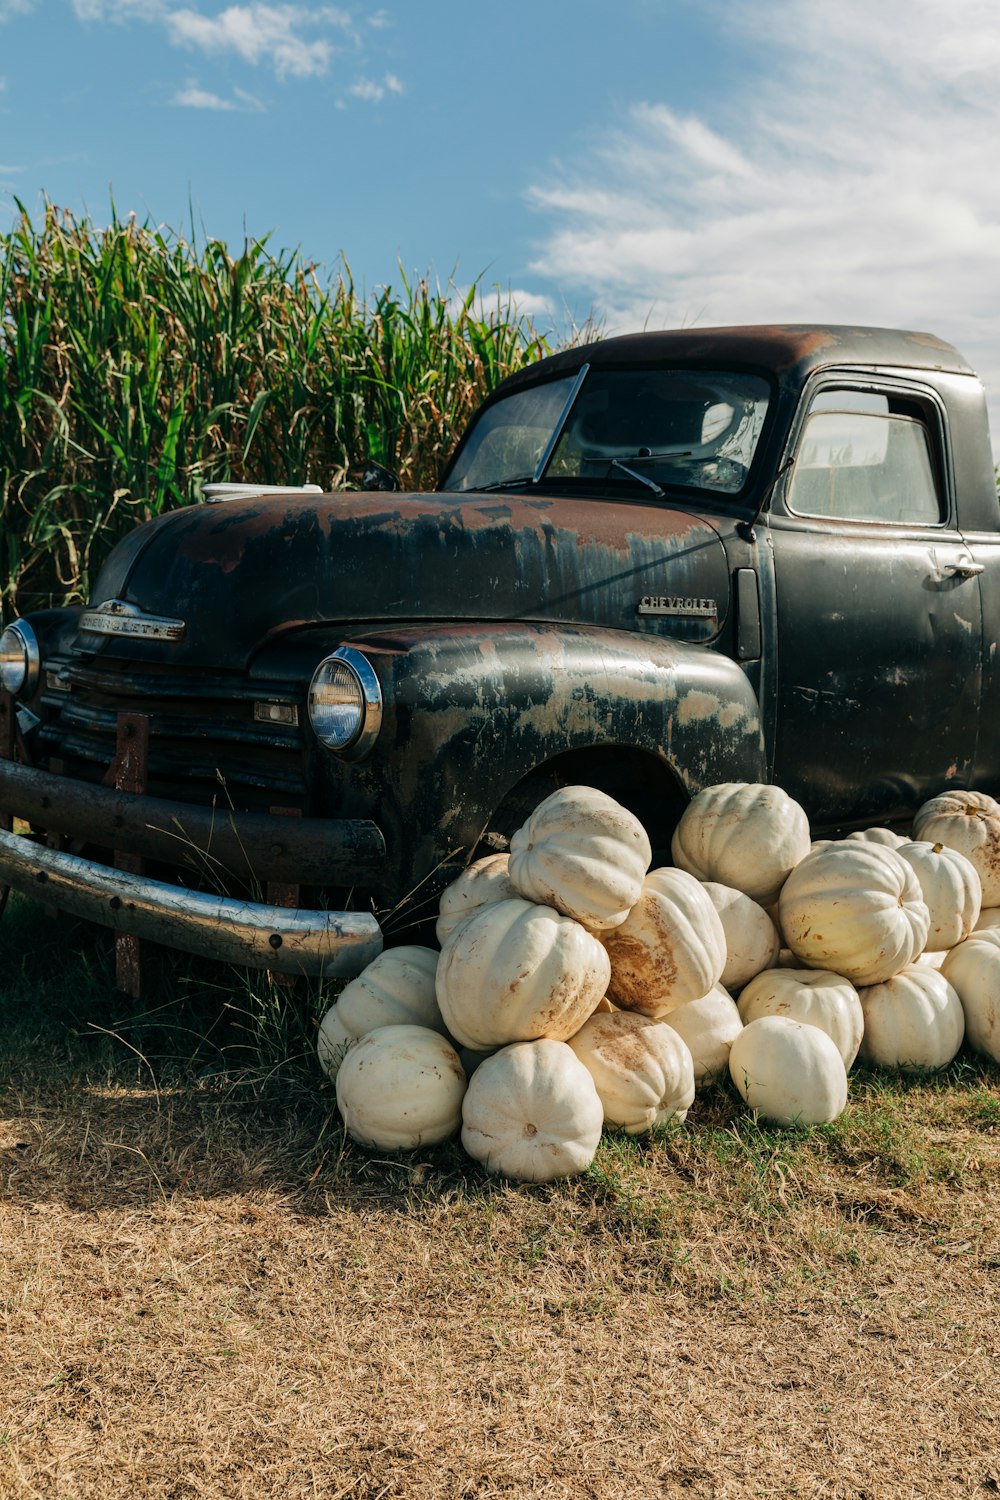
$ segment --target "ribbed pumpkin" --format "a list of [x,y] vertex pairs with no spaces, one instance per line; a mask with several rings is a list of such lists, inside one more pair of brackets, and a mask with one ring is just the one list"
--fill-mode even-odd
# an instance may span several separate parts
[[936,953],[949,949],[965,939],[974,928],[981,910],[982,887],[978,873],[972,864],[963,854],[940,843],[932,844],[922,841],[912,841],[901,844],[896,852],[915,870],[930,917],[930,926],[925,949]]
[[913,831],[914,839],[943,844],[966,856],[977,870],[982,884],[982,904],[987,906],[1000,905],[1000,803],[986,794],[969,791],[951,791],[933,798],[922,805],[915,816]]
[[510,840],[509,877],[514,889],[525,899],[551,906],[595,932],[609,931],[623,921],[637,899],[652,857],[649,841],[640,821],[612,798],[592,787],[574,786],[559,789],[543,801]]
[[505,854],[494,854],[473,862],[441,894],[435,932],[438,941],[442,946],[457,924],[474,910],[501,900],[515,898],[517,894],[510,880],[508,870],[509,855]]
[[471,1157],[483,1164],[488,1172],[520,1181],[548,1181],[581,1173],[591,1164],[599,1142],[605,1113],[591,1075],[565,1042],[545,1039],[505,1047],[480,1064],[470,1081],[463,1104],[462,1146]]
[[847,839],[852,841],[869,842],[897,849],[909,840],[904,836],[884,827],[874,826],[864,830],[857,830],[848,834]]
[[857,1056],[864,1028],[864,1020],[858,992],[850,981],[833,972],[816,969],[774,968],[759,974],[744,989],[739,999],[738,1010],[744,1026],[766,1015],[785,1015],[804,1024],[816,1025],[828,1035],[838,1048],[847,1071]]
[[966,1030],[960,997],[942,972],[929,966],[916,964],[878,985],[861,988],[860,995],[864,1018],[864,1032],[860,1052],[863,1062],[888,1069],[906,1071],[936,1071],[948,1065],[959,1051]]
[[844,841],[832,844],[809,855],[789,876],[778,903],[785,941],[805,966],[831,970],[860,985],[880,982],[910,965],[924,948],[931,920],[914,871],[895,851],[875,843]]
[[1000,907],[982,907],[973,929],[973,933],[992,928],[1000,928]]
[[729,1056],[729,1072],[744,1101],[766,1119],[780,1125],[831,1123],[841,1113],[847,1101],[847,1077],[841,1054],[829,1036],[819,1028],[784,1016],[770,1015],[751,1022],[734,1041]]
[[756,975],[773,966],[777,959],[781,944],[777,928],[764,908],[740,891],[714,882],[705,882],[703,886],[722,923],[726,947],[726,962],[720,977],[721,984],[731,992],[737,992]]
[[744,1028],[737,1007],[730,996],[720,987],[716,986],[706,995],[673,1009],[661,1016],[662,1021],[679,1035],[692,1054],[696,1086],[700,1087],[711,1083],[726,1072],[731,1044]]
[[362,1144],[385,1150],[410,1150],[446,1139],[455,1133],[460,1125],[462,1100],[466,1089],[466,1077],[454,1048],[438,1033],[415,1025],[381,1027],[362,1038],[350,1049],[337,1075],[337,1103],[349,1134]]
[[652,1015],[705,994],[719,981],[727,957],[723,925],[703,885],[690,874],[669,867],[651,871],[643,884],[641,892],[626,920],[603,938],[612,969],[607,993],[615,1004]]
[[971,937],[951,950],[940,971],[958,993],[965,1016],[967,1041],[975,1049],[1000,1063],[1000,932],[993,929]]
[[810,850],[809,824],[804,810],[778,786],[743,783],[723,783],[704,789],[694,797],[682,815],[672,840],[673,863],[702,881],[717,882],[740,890],[765,907],[776,899],[788,874]]
[[562,1041],[573,1035],[593,1012],[606,991],[610,975],[610,960],[600,941],[578,923],[553,909],[518,898],[490,904],[472,912],[446,940],[437,967],[437,1000],[449,1033],[463,1046],[482,1052],[515,1041],[546,1037]]
[[418,945],[406,945],[382,951],[355,979],[346,985],[334,1006],[329,1009],[321,1022],[317,1046],[320,1063],[329,1076],[334,1078],[351,1040],[355,1040],[378,1028],[393,1025],[416,1025],[444,1033],[445,1025],[437,1005],[435,978],[439,954],[432,950]]
[[622,1011],[592,1016],[568,1043],[576,1056],[589,1070],[602,1103],[605,1123],[633,1135],[645,1132],[672,1118],[683,1120],[695,1097],[694,1067],[690,1051],[678,1034],[666,1025],[640,1014]]

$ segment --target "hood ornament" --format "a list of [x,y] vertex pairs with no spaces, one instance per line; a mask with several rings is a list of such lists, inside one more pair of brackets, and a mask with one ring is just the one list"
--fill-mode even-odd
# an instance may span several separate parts
[[159,640],[180,641],[186,632],[186,621],[145,613],[137,606],[117,599],[113,599],[84,611],[80,618],[79,629],[88,633],[107,636],[125,636]]

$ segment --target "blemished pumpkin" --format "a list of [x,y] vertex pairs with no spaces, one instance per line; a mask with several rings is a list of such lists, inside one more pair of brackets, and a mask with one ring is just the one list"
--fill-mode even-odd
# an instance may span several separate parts
[[720,977],[721,984],[731,993],[740,991],[754,976],[776,964],[781,945],[780,934],[771,917],[763,907],[742,892],[715,882],[705,882],[703,886],[721,921],[726,945],[726,961]]
[[448,1031],[460,1045],[481,1052],[516,1041],[546,1037],[561,1041],[573,1035],[594,1011],[607,989],[611,963],[601,942],[576,921],[548,907],[518,898],[492,903],[472,912],[447,938],[437,965],[437,1000]]
[[804,1024],[819,1026],[836,1045],[844,1063],[845,1070],[849,1071],[858,1053],[864,1029],[864,1018],[858,992],[850,981],[833,972],[816,969],[773,968],[758,975],[743,989],[737,1007],[744,1026],[766,1015],[785,1015]]
[[492,1173],[520,1181],[549,1181],[581,1173],[592,1163],[600,1139],[605,1113],[591,1074],[565,1042],[544,1039],[506,1046],[480,1064],[469,1083],[462,1109],[462,1144],[467,1153]]
[[800,1022],[787,1016],[771,1015],[750,1022],[733,1042],[729,1058],[729,1072],[745,1103],[767,1120],[782,1126],[830,1123],[843,1111],[847,1100],[847,1076],[841,1054],[829,1036],[818,1027]]
[[416,944],[384,950],[354,979],[346,985],[335,1004],[328,1009],[321,1022],[317,1042],[317,1050],[321,1066],[331,1079],[335,1078],[346,1051],[354,1041],[374,1030],[389,1025],[418,1025],[443,1033],[446,1028],[437,1004],[435,982],[438,953]]
[[682,1122],[696,1095],[692,1055],[681,1037],[668,1026],[642,1014],[620,1011],[609,1014],[597,1013],[567,1043],[591,1074],[603,1107],[605,1123],[633,1135],[644,1133],[672,1118]]
[[626,920],[602,939],[610,960],[609,998],[617,1005],[652,1015],[706,994],[720,979],[726,960],[726,940],[722,922],[703,884],[686,872],[668,867],[650,871]]
[[1000,929],[987,929],[953,948],[946,957],[941,972],[957,992],[964,1012],[967,1042],[976,1050],[1000,1063]]
[[437,1032],[413,1025],[396,1025],[373,1030],[350,1048],[337,1074],[337,1103],[349,1135],[361,1144],[384,1150],[411,1150],[445,1140],[458,1131],[467,1079],[455,1049]]
[[949,949],[965,939],[974,928],[981,910],[982,887],[979,875],[972,863],[961,853],[940,843],[931,844],[925,841],[909,841],[900,845],[896,852],[915,870],[930,917],[930,926],[925,945],[926,951],[937,952]]
[[508,873],[509,854],[499,853],[484,857],[472,863],[441,894],[435,933],[438,943],[442,945],[457,925],[473,911],[483,906],[517,896]]
[[1000,803],[984,793],[956,790],[935,796],[920,807],[914,819],[913,834],[915,840],[940,843],[966,856],[977,870],[982,886],[982,904],[988,907],[1000,904]]
[[671,841],[674,864],[702,881],[716,882],[740,890],[765,907],[776,899],[789,873],[810,850],[809,823],[803,808],[778,786],[746,783],[723,783],[708,787],[696,794],[683,813]]
[[637,818],[609,795],[589,786],[563,787],[546,798],[511,839],[508,871],[512,887],[525,899],[552,907],[600,934],[622,923],[637,899],[652,858],[648,835]]
[[931,919],[915,873],[894,849],[870,842],[845,840],[833,843],[807,856],[790,875],[779,897],[781,927],[787,945],[805,966],[838,972],[859,986],[881,982],[911,964],[925,947]]
[[951,1063],[961,1046],[965,1030],[963,1008],[958,994],[943,972],[928,965],[915,964],[880,984],[860,989],[860,996],[864,1017],[864,1032],[860,1052],[861,1059],[871,1065],[898,1071],[936,1071]]
[[659,1018],[679,1035],[686,1044],[692,1056],[696,1087],[709,1085],[726,1072],[731,1044],[744,1028],[736,1004],[723,988],[716,986],[708,994],[666,1012]]

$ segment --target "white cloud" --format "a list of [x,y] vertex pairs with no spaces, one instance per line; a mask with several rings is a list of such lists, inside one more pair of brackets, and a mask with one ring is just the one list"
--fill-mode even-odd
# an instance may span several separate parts
[[385,97],[387,93],[400,94],[404,93],[404,86],[395,74],[387,73],[381,83],[365,78],[361,78],[351,85],[348,91],[351,96],[364,102],[375,103],[381,102]]
[[995,290],[1000,251],[1000,209],[992,189],[1000,142],[1000,29],[993,0],[964,0],[957,12],[947,0],[840,0],[836,6],[817,6],[813,0],[720,0],[720,24],[752,30],[771,71],[694,116],[661,101],[639,103],[605,146],[575,172],[532,187],[531,197],[553,225],[532,269],[592,297],[612,328],[761,321],[839,321],[926,328],[958,343],[1000,398],[1000,309]]
[[17,16],[25,14],[34,9],[35,0],[0,0],[0,24],[10,20]]
[[318,26],[348,31],[351,18],[344,12],[327,6],[316,12],[293,4],[272,5],[255,3],[248,5],[231,5],[212,18],[190,9],[175,10],[165,17],[167,28],[172,42],[209,54],[233,54],[254,66],[264,61],[273,65],[278,78],[318,76],[327,72],[333,51],[326,37],[311,37],[307,34]]
[[193,79],[171,99],[172,104],[179,107],[195,108],[223,112],[259,112],[264,110],[264,104],[252,95],[240,89],[235,89],[232,98],[224,98],[200,87]]

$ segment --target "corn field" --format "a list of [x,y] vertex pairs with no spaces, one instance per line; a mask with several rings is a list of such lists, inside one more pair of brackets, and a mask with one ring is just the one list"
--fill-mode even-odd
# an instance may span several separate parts
[[485,311],[478,287],[462,298],[407,277],[366,297],[359,295],[346,265],[329,277],[296,253],[273,253],[265,240],[249,241],[238,256],[216,239],[198,247],[178,234],[127,218],[102,227],[49,205],[36,225],[19,203],[20,218],[0,239],[0,595],[4,614],[85,598],[102,560],[127,529],[168,509],[197,502],[205,482],[247,479],[263,483],[318,483],[326,490],[355,484],[368,455],[397,470],[406,488],[433,487],[444,460],[473,410],[499,379],[549,351],[546,340],[498,294]]

